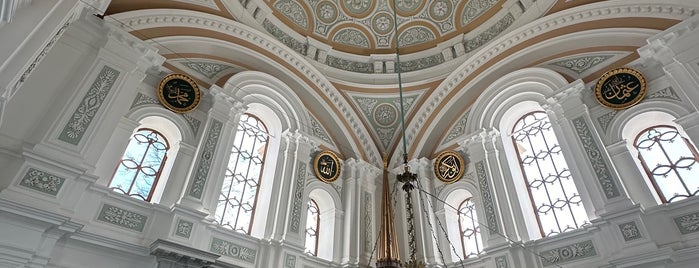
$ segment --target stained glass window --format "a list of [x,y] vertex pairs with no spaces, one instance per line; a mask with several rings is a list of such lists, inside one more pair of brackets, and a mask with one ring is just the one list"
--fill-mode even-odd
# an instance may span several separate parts
[[223,184],[217,206],[215,218],[221,225],[241,233],[250,234],[262,174],[269,135],[266,126],[256,117],[249,114],[243,114],[238,126],[226,171],[223,180]]
[[586,224],[588,220],[586,212],[570,171],[562,153],[550,121],[546,113],[538,111],[526,114],[516,123],[513,129],[512,137],[525,181],[542,236],[549,236],[576,229]]
[[166,159],[166,154],[169,147],[167,140],[157,131],[145,128],[139,130],[133,134],[125,151],[109,184],[109,188],[133,197],[139,198],[145,201],[150,201]]
[[459,233],[461,237],[461,242],[464,258],[467,258],[479,255],[483,249],[483,245],[480,233],[480,226],[478,223],[478,219],[476,214],[475,205],[471,198],[466,198],[459,206],[458,211]]
[[693,145],[679,133],[677,129],[671,126],[660,125],[645,129],[638,135],[634,143],[639,152],[638,156],[650,180],[663,203],[668,203],[680,200],[697,195],[699,191],[699,156]]
[[315,200],[310,199],[307,205],[308,217],[307,215],[306,231],[305,248],[306,252],[316,257],[318,252],[318,247],[320,224],[320,215],[319,208]]

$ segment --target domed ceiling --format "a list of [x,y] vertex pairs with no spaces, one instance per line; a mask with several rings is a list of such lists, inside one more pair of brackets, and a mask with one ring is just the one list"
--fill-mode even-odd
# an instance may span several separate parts
[[[189,73],[205,88],[214,85],[224,87],[231,77],[241,72],[258,71],[275,77],[288,86],[309,111],[306,129],[326,147],[337,151],[344,158],[355,158],[381,165],[381,154],[401,156],[400,104],[396,72],[401,67],[403,78],[406,137],[410,158],[431,157],[443,150],[457,148],[456,142],[465,136],[470,108],[484,90],[502,76],[522,68],[539,67],[555,71],[570,81],[581,79],[586,83],[594,82],[606,69],[627,64],[639,58],[637,49],[645,44],[648,38],[693,14],[681,0],[672,0],[663,6],[650,0],[627,1],[571,0],[429,0],[376,0],[112,0],[104,19],[155,45],[166,59],[164,66],[168,72]],[[400,65],[396,61],[396,24],[400,51]]]

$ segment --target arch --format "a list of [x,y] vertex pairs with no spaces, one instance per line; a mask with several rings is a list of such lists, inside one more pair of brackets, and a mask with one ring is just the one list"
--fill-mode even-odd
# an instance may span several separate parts
[[[606,136],[609,142],[614,142],[626,139],[631,140],[624,132],[628,131],[629,123],[633,121],[634,118],[638,118],[642,114],[650,112],[663,113],[672,117],[675,119],[690,114],[690,111],[686,108],[674,102],[663,100],[646,100],[616,115],[614,119],[609,124],[609,129]],[[660,118],[649,117],[648,120],[641,121],[642,125],[650,126],[651,122],[666,123],[669,121],[659,121]]]
[[335,241],[341,241],[341,232],[337,232],[335,228],[337,225],[336,220],[338,213],[341,214],[341,204],[339,201],[339,194],[328,184],[318,181],[314,181],[308,185],[308,200],[315,200],[318,206],[320,215],[319,220],[319,232],[316,257],[331,261],[334,260]]

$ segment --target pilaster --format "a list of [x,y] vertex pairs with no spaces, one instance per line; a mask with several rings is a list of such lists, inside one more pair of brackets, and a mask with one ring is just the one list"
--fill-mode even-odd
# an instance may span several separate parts
[[225,171],[227,160],[230,156],[230,148],[240,115],[245,108],[242,104],[226,94],[219,87],[211,87],[210,92],[214,99],[213,106],[208,112],[206,121],[204,125],[204,131],[200,139],[193,164],[190,168],[187,182],[179,202],[182,207],[210,215],[215,211],[216,200],[220,190],[221,179]]
[[[604,145],[592,121],[588,110],[582,101],[581,93],[585,86],[581,80],[577,80],[551,96],[547,100],[548,104],[543,105],[547,112],[553,128],[558,137],[559,142],[580,194],[585,204],[590,204],[585,207],[590,219],[608,213],[626,209],[632,204],[626,192],[610,157],[604,149]],[[587,161],[580,161],[576,159],[584,159]],[[593,181],[585,178],[595,178]]]

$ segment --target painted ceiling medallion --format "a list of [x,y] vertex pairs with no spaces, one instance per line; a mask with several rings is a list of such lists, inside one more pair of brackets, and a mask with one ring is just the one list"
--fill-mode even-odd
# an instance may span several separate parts
[[339,159],[336,154],[331,151],[325,151],[320,152],[315,158],[313,167],[314,171],[317,178],[323,182],[330,183],[336,180],[339,176],[341,171],[341,167]]
[[[416,15],[423,7],[427,1],[421,0],[396,0],[395,2],[396,8],[397,6],[396,11],[402,16],[409,16]],[[395,3],[392,0],[391,4]]]
[[349,15],[356,17],[363,17],[368,16],[369,12],[373,10],[376,3],[376,1],[372,0],[342,0],[342,6],[345,11]]
[[623,67],[611,70],[602,75],[595,87],[594,91],[597,101],[604,106],[614,109],[623,109],[628,108],[636,104],[642,100],[646,94],[647,88],[645,79],[641,73],[634,69]]
[[429,14],[432,19],[436,21],[441,21],[445,20],[449,18],[452,12],[453,6],[452,2],[447,0],[436,0],[431,3],[429,9]]
[[461,155],[453,151],[446,151],[439,154],[435,160],[434,167],[434,171],[437,178],[442,181],[446,183],[453,183],[457,181],[462,177],[465,172],[466,167],[466,163]]
[[387,103],[381,103],[374,108],[373,115],[374,119],[380,126],[389,127],[396,123],[398,115],[398,110],[394,105]]
[[194,80],[187,76],[182,74],[170,74],[162,79],[158,87],[158,97],[162,105],[173,112],[182,113],[188,112],[195,109],[198,105],[200,101],[200,91]]
[[375,32],[382,35],[388,34],[392,32],[394,28],[392,15],[386,12],[380,12],[382,13],[378,13],[373,17],[372,22],[372,27]]
[[335,22],[337,20],[339,12],[336,6],[333,2],[329,1],[322,1],[316,6],[316,10],[315,11],[317,15],[317,18],[322,22],[327,24],[331,24]]

